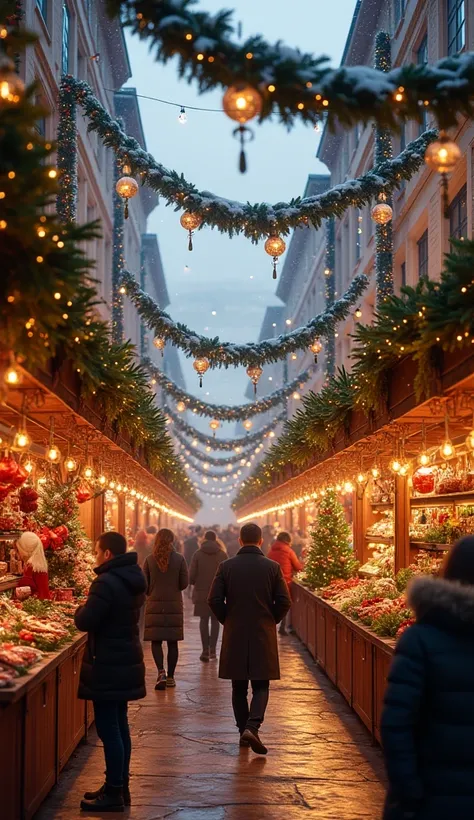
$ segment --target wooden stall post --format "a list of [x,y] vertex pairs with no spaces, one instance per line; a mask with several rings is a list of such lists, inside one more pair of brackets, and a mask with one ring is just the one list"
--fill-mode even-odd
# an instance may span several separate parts
[[298,527],[305,536],[306,533],[307,520],[306,513],[306,507],[303,503],[299,508],[298,513]]
[[365,563],[367,551],[367,545],[365,537],[366,527],[366,509],[367,501],[365,488],[359,485],[353,492],[353,546],[356,557],[361,565]]
[[105,506],[104,502],[106,494],[102,493],[93,499],[92,529],[92,538],[94,543],[103,532],[104,530],[104,520]]
[[117,499],[118,507],[118,530],[122,535],[126,535],[126,516],[125,503],[126,503],[124,495],[118,495]]
[[406,477],[397,475],[395,479],[395,495],[394,518],[395,554],[395,574],[402,568],[409,566],[410,562],[410,544],[409,533],[410,511],[410,496],[409,492],[408,481]]

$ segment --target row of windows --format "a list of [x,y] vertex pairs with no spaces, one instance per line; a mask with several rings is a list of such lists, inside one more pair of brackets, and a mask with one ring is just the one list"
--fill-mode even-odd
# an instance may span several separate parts
[[[465,0],[446,0],[447,38],[447,53],[449,56],[457,54],[465,48],[466,40],[466,25]],[[394,0],[394,13],[395,23],[397,26],[404,15],[407,3],[406,0]],[[428,61],[425,59],[417,59],[419,65]]]
[[[467,208],[467,187],[465,184],[453,199],[450,205],[449,209],[450,239],[462,239],[467,238],[468,219]],[[418,278],[428,277],[428,263],[429,259],[428,238],[428,230],[425,230],[417,242],[418,262]],[[401,275],[402,285],[406,284],[406,266],[404,261],[401,266]]]

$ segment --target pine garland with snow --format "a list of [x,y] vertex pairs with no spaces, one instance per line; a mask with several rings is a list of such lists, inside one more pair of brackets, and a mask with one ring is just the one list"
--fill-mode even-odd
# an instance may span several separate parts
[[229,451],[239,447],[246,447],[252,444],[260,443],[278,424],[286,418],[286,411],[275,417],[272,421],[252,434],[247,434],[241,437],[229,439],[223,439],[207,436],[188,424],[178,415],[168,407],[165,407],[165,411],[172,420],[177,429],[196,440],[205,446],[215,450],[222,450]]
[[[194,11],[195,0],[108,0],[108,11],[141,38],[149,40],[158,61],[164,64],[176,56],[179,61],[179,76],[196,82],[201,94],[219,86],[225,89],[241,80],[259,90],[262,99],[261,122],[277,112],[281,120],[289,129],[297,120],[313,124],[325,118],[333,128],[339,123],[346,127],[362,122],[375,121],[379,126],[393,129],[403,121],[414,120],[421,122],[423,106],[428,109],[442,128],[456,125],[457,115],[474,116],[474,54],[467,53],[445,58],[432,65],[403,65],[387,73],[365,66],[342,66],[334,70],[327,66],[328,58],[304,53],[281,42],[270,44],[260,35],[240,39],[237,25],[232,18],[233,11],[221,10],[214,14],[201,10]],[[399,102],[394,96],[401,86],[404,90]]]
[[254,445],[242,446],[241,451],[234,456],[226,456],[222,458],[215,458],[208,455],[208,453],[204,453],[200,450],[191,442],[176,428],[173,431],[174,437],[179,441],[186,455],[193,455],[201,462],[206,461],[212,466],[220,467],[225,466],[228,464],[235,465],[239,463],[244,457],[249,455]]
[[335,490],[331,489],[327,491],[319,506],[318,515],[316,525],[311,534],[311,541],[309,546],[305,568],[305,583],[313,589],[320,589],[328,585],[332,580],[349,578],[356,573],[358,566],[350,541],[350,528],[345,517],[344,510]]

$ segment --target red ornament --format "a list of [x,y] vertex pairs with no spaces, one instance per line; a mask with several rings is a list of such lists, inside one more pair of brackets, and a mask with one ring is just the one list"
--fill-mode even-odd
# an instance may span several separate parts
[[29,477],[27,472],[22,465],[18,464],[17,467],[17,471],[11,482],[15,487],[15,488],[19,488]]
[[19,492],[19,507],[22,512],[29,513],[37,511],[38,505],[37,501],[38,499],[38,494],[34,488],[30,487],[22,487]]
[[5,484],[0,484],[0,502],[5,500],[11,491],[15,489],[13,485],[9,484],[3,485]]
[[50,546],[51,540],[51,532],[47,526],[43,526],[38,533],[38,535],[42,543],[44,549],[46,549]]
[[[8,455],[4,455],[0,462],[0,484],[12,484],[15,477],[18,471],[19,465],[13,456]],[[26,478],[28,474],[24,470]],[[24,482],[21,480],[20,484]]]
[[53,531],[62,541],[64,541],[68,538],[69,532],[67,526],[63,525],[58,525],[60,526],[55,527]]
[[82,485],[77,488],[76,494],[77,503],[81,504],[91,499],[92,494],[86,485]]

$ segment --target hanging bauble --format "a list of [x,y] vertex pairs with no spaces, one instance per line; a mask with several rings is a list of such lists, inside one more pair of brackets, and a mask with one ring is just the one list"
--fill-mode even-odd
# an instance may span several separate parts
[[202,217],[196,212],[184,212],[180,218],[180,223],[183,228],[188,231],[188,250],[191,251],[193,250],[193,243],[192,241],[193,233],[202,223]]
[[457,144],[443,131],[441,131],[438,140],[431,143],[427,148],[425,154],[425,162],[431,169],[441,174],[441,181],[443,196],[444,214],[445,218],[449,218],[449,213],[448,174],[453,171],[457,163],[461,157],[461,152]]
[[272,235],[266,240],[264,248],[267,254],[273,257],[273,279],[277,279],[277,270],[276,266],[279,258],[286,250],[286,244],[282,238],[277,235]]
[[177,411],[181,413],[185,411],[186,409],[186,405],[183,401],[179,401],[176,406]]
[[393,217],[393,211],[391,207],[387,202],[387,197],[385,193],[381,192],[378,198],[378,203],[372,208],[371,213],[372,220],[379,225],[384,225],[391,221]]
[[160,350],[162,354],[163,357],[164,355],[164,349],[166,344],[166,340],[164,338],[160,337],[155,337],[153,340],[153,345],[154,345],[156,349]]
[[247,375],[248,375],[252,382],[254,387],[254,393],[256,396],[257,390],[257,385],[259,380],[263,373],[263,369],[258,365],[253,366],[248,366],[246,370]]
[[32,487],[22,487],[19,491],[19,507],[20,511],[27,513],[31,513],[36,511],[38,507],[38,498],[39,496],[36,490]]
[[310,351],[314,354],[314,360],[316,364],[318,361],[318,356],[321,351],[323,346],[319,339],[316,339],[309,347]]
[[0,459],[0,484],[5,485],[11,484],[18,471],[18,463],[14,457],[10,455],[6,454]]
[[218,428],[220,427],[220,423],[217,419],[213,419],[209,424],[209,426],[213,432],[214,437],[215,437],[215,433]]
[[203,357],[198,357],[193,363],[193,367],[199,376],[199,382],[201,388],[202,386],[202,377],[209,368],[210,364],[207,358]]
[[247,168],[245,152],[244,148],[246,139],[248,142],[254,138],[253,132],[245,126],[246,123],[260,114],[262,107],[262,98],[258,90],[251,86],[242,82],[228,88],[223,97],[223,107],[225,112],[229,118],[239,123],[239,126],[235,129],[233,133],[240,141],[241,148],[239,160],[239,169],[243,174]]
[[127,219],[129,215],[129,206],[128,204],[129,200],[138,194],[139,188],[138,184],[134,178],[129,176],[123,176],[116,182],[116,190],[119,195],[124,201],[125,205],[124,210],[124,218]]
[[24,84],[18,74],[16,73],[14,63],[7,58],[3,58],[0,62],[0,105],[17,105],[20,101],[24,92]]
[[253,422],[249,419],[248,419],[243,422],[243,427],[244,427],[246,431],[248,431],[252,428],[253,424]]
[[77,489],[76,494],[76,499],[79,505],[80,504],[84,503],[91,499],[92,494],[88,487],[84,485],[80,485]]

